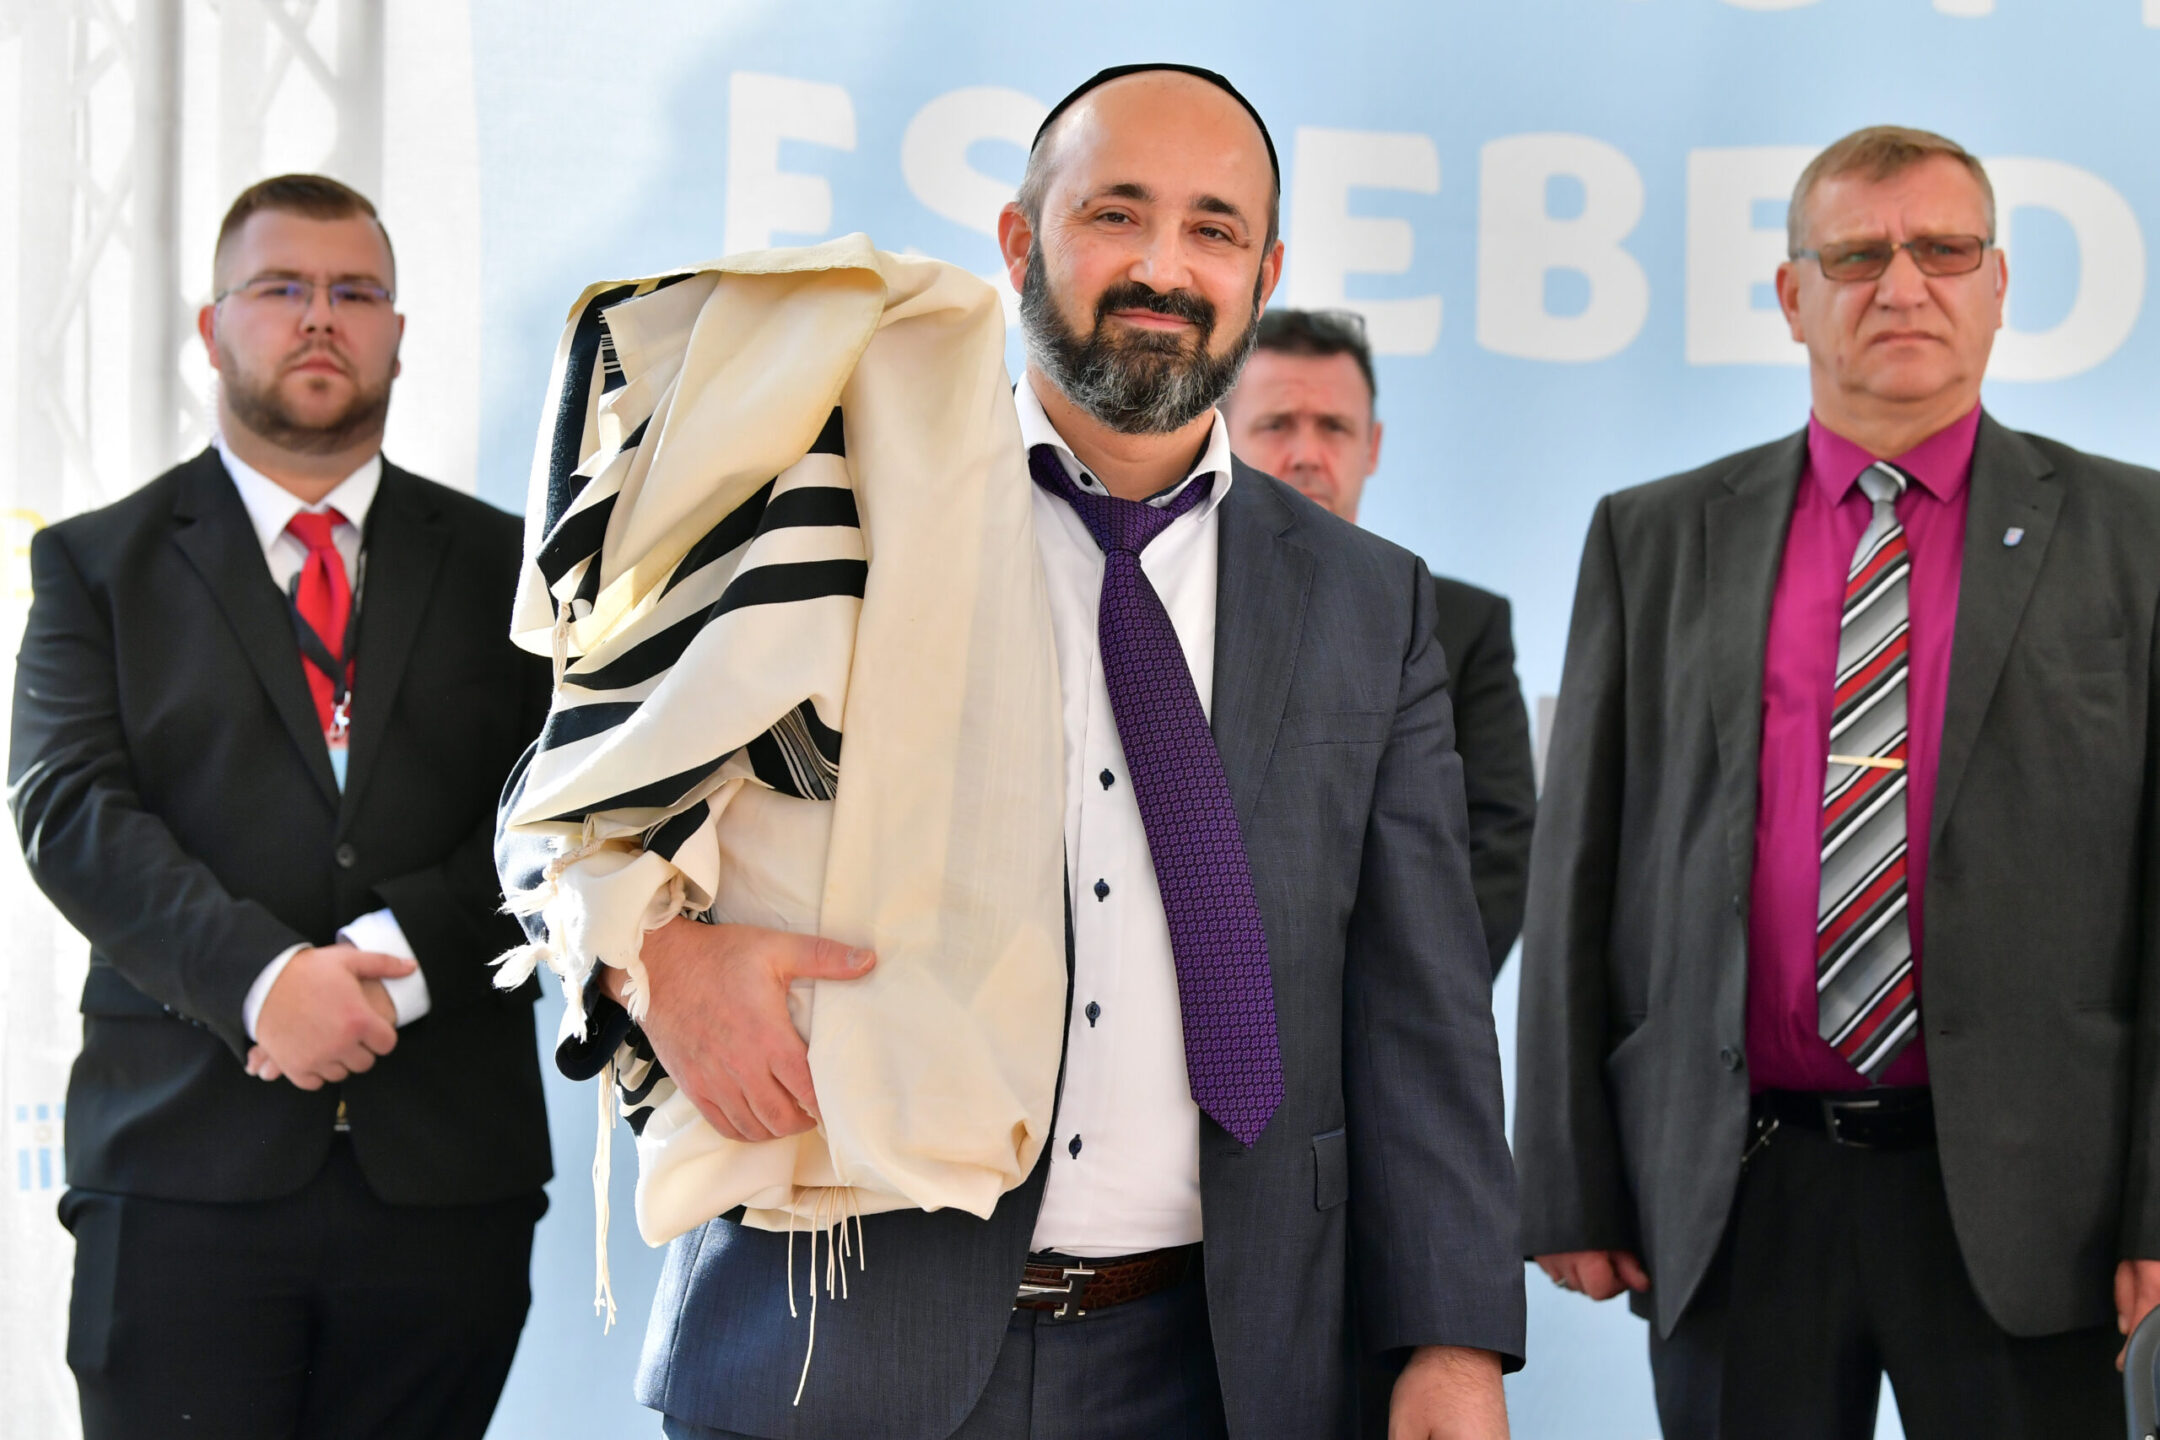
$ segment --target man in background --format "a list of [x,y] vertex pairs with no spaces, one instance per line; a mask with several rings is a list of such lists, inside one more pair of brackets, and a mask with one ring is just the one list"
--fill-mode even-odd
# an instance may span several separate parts
[[260,182],[234,201],[215,246],[215,298],[197,322],[218,381],[216,443],[118,502],[43,530],[31,545],[35,595],[17,665],[9,796],[33,878],[92,946],[82,1048],[68,1086],[66,1223],[77,1243],[67,1351],[88,1439],[483,1435],[508,1369],[529,1302],[528,1259],[550,1165],[528,987],[509,995],[492,988],[489,961],[520,936],[501,906],[490,853],[494,803],[505,775],[546,714],[547,668],[509,645],[506,620],[521,547],[517,520],[390,464],[379,454],[401,336],[391,243],[370,202],[335,180],[297,174]]
[[1981,384],[2008,286],[1991,187],[1979,161],[1939,134],[1877,126],[1834,143],[1798,179],[1776,288],[1793,337],[1809,351],[1812,416],[1787,438],[1601,501],[1585,547],[1534,849],[1520,1010],[1518,1144],[1528,1249],[1556,1283],[1602,1300],[1625,1290],[1652,1321],[1651,1358],[1665,1436],[1865,1440],[1886,1372],[1911,1435],[2102,1437],[2123,1433],[2119,1340],[2160,1298],[2160,896],[2154,876],[2160,778],[2160,476],[2001,427],[1981,407]]
[[[1254,352],[1225,406],[1233,451],[1255,467],[1284,481],[1346,521],[1355,522],[1364,485],[1379,465],[1383,426],[1377,416],[1375,371],[1362,317],[1348,311],[1277,310],[1262,316]],[[1473,884],[1493,972],[1497,977],[1521,928],[1537,797],[1533,750],[1514,659],[1509,602],[1503,597],[1453,579],[1433,576],[1437,637],[1446,659],[1467,803]]]

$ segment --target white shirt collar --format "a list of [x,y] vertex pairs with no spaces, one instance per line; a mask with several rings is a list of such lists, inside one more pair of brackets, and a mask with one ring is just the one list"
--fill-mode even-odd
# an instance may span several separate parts
[[379,487],[382,471],[381,453],[374,454],[316,504],[309,505],[238,457],[220,434],[214,442],[220,458],[239,493],[262,548],[267,552],[297,512],[320,512],[334,507],[351,525],[364,531],[366,516]]
[[[1076,485],[1094,494],[1108,494],[1106,488],[1082,464],[1056,430],[1032,388],[1030,378],[1024,374],[1015,388],[1015,401],[1023,447],[1030,452],[1038,445],[1052,445]],[[1219,477],[1207,498],[1194,508],[1193,514],[1203,516],[1220,504],[1232,483],[1233,467],[1226,423],[1219,409],[1214,412],[1209,440],[1185,480],[1147,502],[1159,507],[1168,504],[1197,476],[1213,473]]]

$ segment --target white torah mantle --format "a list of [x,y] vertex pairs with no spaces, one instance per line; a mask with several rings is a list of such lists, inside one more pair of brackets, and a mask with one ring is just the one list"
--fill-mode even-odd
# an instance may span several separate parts
[[767,1229],[824,1228],[869,1212],[954,1207],[984,1218],[1034,1167],[1050,1125],[1064,1020],[1062,745],[1048,604],[1032,533],[1031,489],[1005,371],[1003,309],[989,285],[948,264],[882,253],[858,234],[815,247],[754,252],[650,278],[592,286],[570,311],[534,458],[514,639],[555,660],[557,683],[547,727],[511,794],[508,828],[547,839],[556,856],[541,887],[512,903],[546,922],[543,940],[504,959],[501,984],[548,964],[570,998],[565,1031],[583,1033],[585,985],[599,963],[625,969],[633,1020],[649,1000],[639,952],[645,930],[684,915],[818,935],[876,951],[878,965],[862,980],[797,982],[789,1007],[807,1046],[823,1123],[812,1133],[754,1144],[725,1140],[703,1120],[634,1031],[600,1079],[638,1131],[637,1227],[655,1245],[740,1206],[745,1223]]

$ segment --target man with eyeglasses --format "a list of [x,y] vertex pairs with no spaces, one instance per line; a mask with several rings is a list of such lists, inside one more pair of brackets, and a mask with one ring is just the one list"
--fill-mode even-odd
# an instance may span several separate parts
[[1871,1437],[1885,1373],[1910,1435],[2097,1437],[2121,1434],[2120,1342],[2160,1294],[2160,744],[2155,657],[2160,638],[2160,476],[2003,427],[1980,407],[1981,384],[2008,285],[1991,188],[1979,161],[1940,135],[1876,126],[1834,143],[1798,179],[1776,288],[1794,338],[1809,350],[1812,414],[1803,432],[1600,502],[1585,549],[1533,853],[1521,999],[1517,1136],[1528,1248],[1555,1283],[1602,1300],[1623,1292],[1645,1317],[1665,1437]]
[[503,915],[491,854],[494,804],[504,777],[545,718],[549,675],[506,636],[521,543],[517,520],[390,464],[379,453],[402,332],[390,239],[367,198],[324,176],[286,175],[256,184],[235,200],[216,242],[214,298],[197,322],[217,383],[214,443],[129,496],[39,532],[31,550],[35,594],[17,665],[9,796],[33,878],[92,946],[82,1041],[66,1100],[67,1191],[59,1208],[77,1252],[67,1348],[87,1437],[479,1436],[485,1432],[524,1322],[531,1237],[551,1167],[530,1007],[537,987],[496,991],[489,962],[521,934]]

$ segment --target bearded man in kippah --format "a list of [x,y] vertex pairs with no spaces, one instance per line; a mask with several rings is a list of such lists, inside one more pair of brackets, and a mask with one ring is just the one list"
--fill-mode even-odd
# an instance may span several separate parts
[[[1216,404],[1236,379],[1282,265],[1277,157],[1257,112],[1220,75],[1151,64],[1099,74],[1050,112],[998,235],[1021,309],[1030,363],[1012,394],[1021,451],[998,483],[1025,490],[1062,703],[1064,895],[1047,897],[1065,916],[1066,1001],[1037,1052],[1063,1051],[1047,1144],[984,1219],[957,1207],[892,1209],[845,1228],[846,1299],[824,1292],[809,1371],[788,1235],[725,1213],[673,1239],[638,1387],[673,1437],[1315,1437],[1357,1434],[1497,1440],[1507,1434],[1501,1377],[1524,1353],[1522,1271],[1484,944],[1469,871],[1462,782],[1428,575],[1417,557],[1342,521],[1234,457]],[[649,926],[633,961],[592,970],[587,1029],[614,1042],[636,1011],[635,1063],[658,1065],[723,1139],[755,1146],[833,1129],[838,1098],[789,1019],[789,987],[813,980],[824,998],[901,982],[896,953],[681,913]],[[912,1091],[900,1080],[897,1109],[924,1129],[960,1098]],[[860,734],[850,730],[835,782],[844,806]]]

